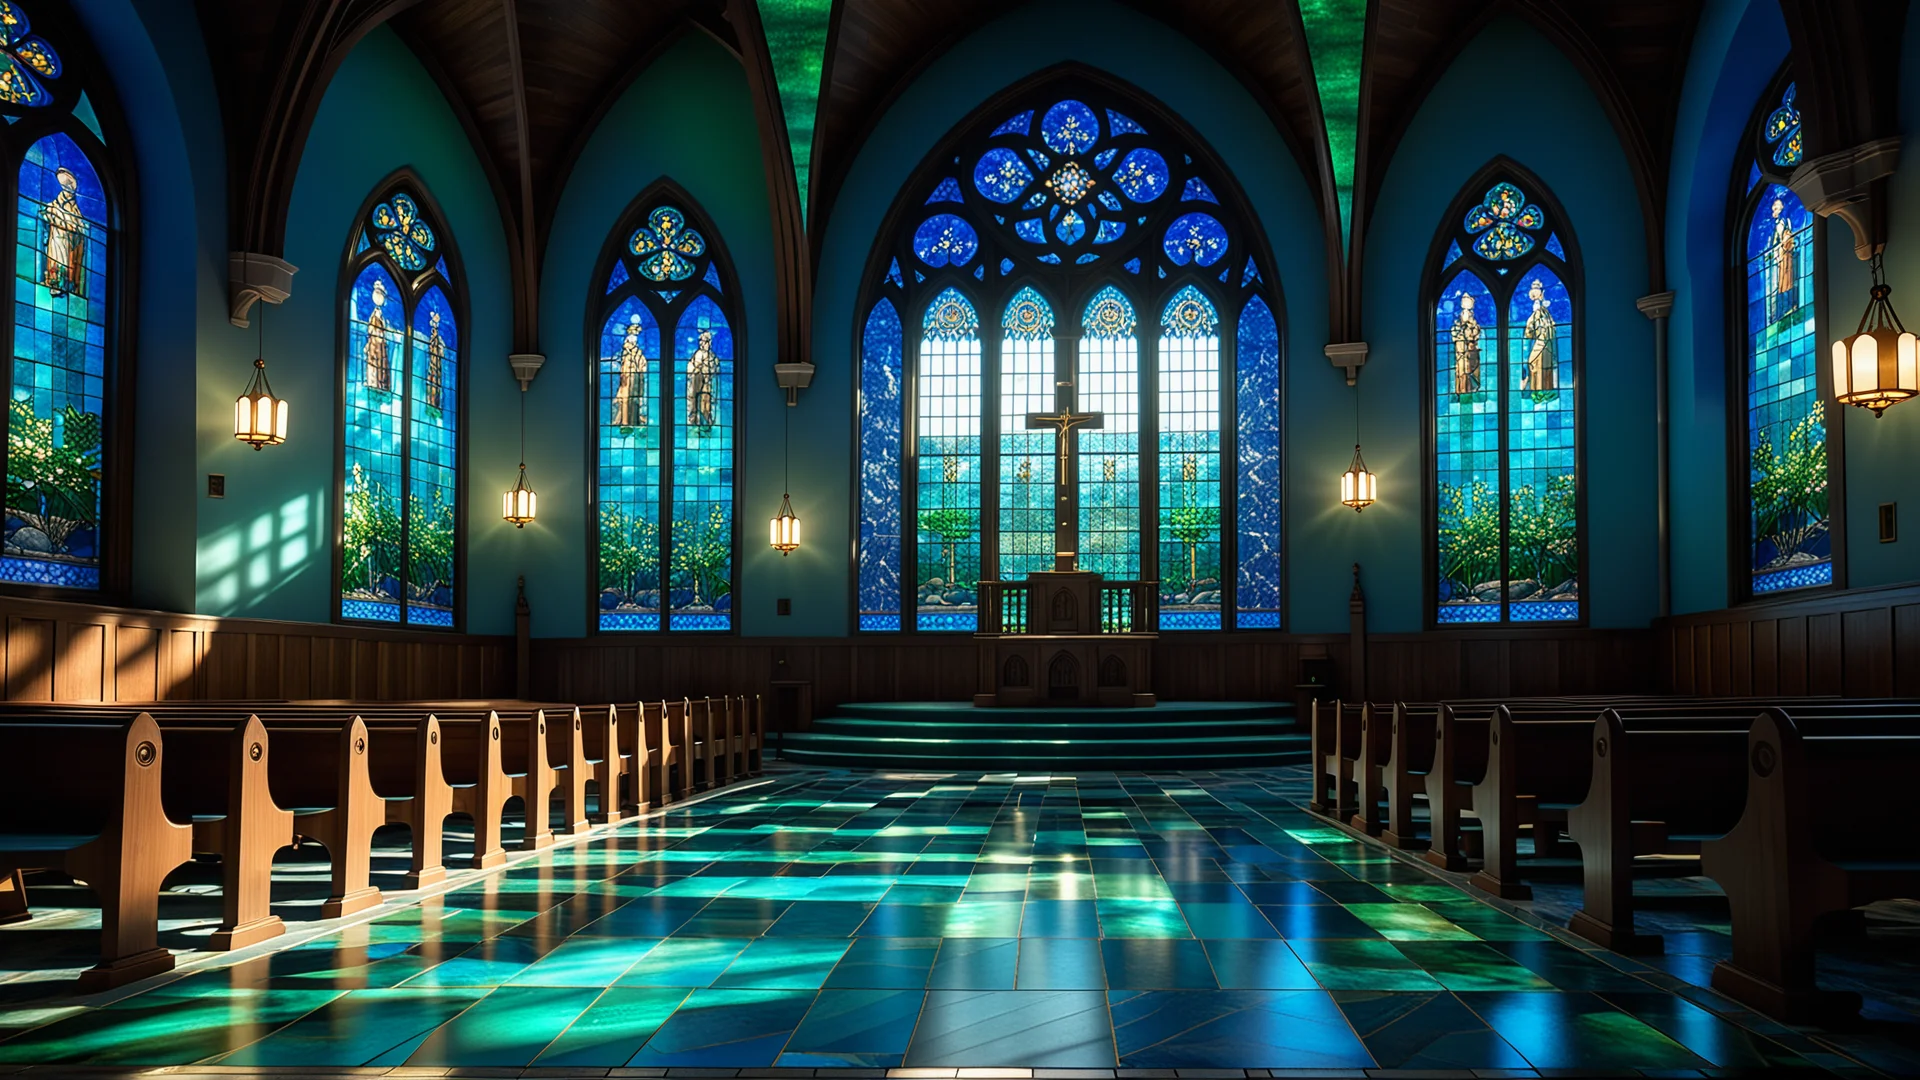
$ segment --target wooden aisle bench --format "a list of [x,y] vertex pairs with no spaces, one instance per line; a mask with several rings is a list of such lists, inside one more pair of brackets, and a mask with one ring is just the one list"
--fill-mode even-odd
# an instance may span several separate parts
[[652,789],[656,808],[675,801],[690,793],[690,788],[683,786],[688,760],[686,712],[683,703],[663,701],[656,703],[643,703],[644,739],[652,750]]
[[629,705],[612,704],[607,707],[615,729],[622,758],[621,773],[622,783],[617,802],[623,813],[640,814],[653,808],[656,789],[653,784],[653,755],[644,718],[645,705],[637,702]]
[[331,863],[331,893],[320,909],[323,918],[339,918],[381,904],[383,897],[370,879],[372,837],[387,820],[386,804],[372,784],[369,765],[370,737],[365,723],[356,716],[343,724],[315,722],[275,723],[268,728],[277,749],[269,761],[270,786],[277,803],[295,812],[294,832],[318,840],[328,851]]
[[1308,807],[1310,811],[1340,819],[1348,817],[1355,809],[1349,797],[1350,771],[1342,763],[1356,751],[1362,705],[1335,700],[1313,702],[1310,724],[1311,765],[1313,786]]
[[1354,741],[1341,744],[1339,755],[1344,777],[1352,786],[1355,798],[1353,812],[1348,823],[1354,828],[1373,836],[1379,836],[1385,826],[1382,805],[1384,794],[1384,770],[1389,765],[1392,748],[1392,712],[1390,708],[1373,703],[1362,703]]
[[545,707],[537,711],[546,731],[548,760],[554,779],[554,786],[562,795],[563,817],[561,832],[570,835],[582,834],[590,827],[587,810],[587,781],[592,778],[592,767],[586,759],[583,714],[577,706]]
[[622,783],[628,760],[628,752],[621,742],[623,734],[617,725],[618,715],[615,705],[581,706],[580,713],[583,723],[582,747],[586,756],[582,766],[586,779],[594,784],[598,801],[596,810],[587,816],[595,825],[617,823],[623,819]]
[[686,747],[685,790],[689,793],[704,791],[714,786],[712,773],[714,749],[713,732],[713,717],[707,699],[684,698],[682,702]]
[[19,763],[0,790],[0,875],[20,886],[19,871],[50,868],[87,883],[101,904],[101,962],[81,974],[80,987],[88,992],[112,988],[173,969],[174,957],[158,944],[158,894],[167,875],[192,857],[192,827],[168,819],[163,798],[164,745],[160,726],[143,712],[120,724],[87,723],[52,717],[43,722],[14,721],[0,726],[0,758]]
[[1382,792],[1385,802],[1384,819],[1380,837],[1385,844],[1404,850],[1420,847],[1424,843],[1417,834],[1414,813],[1416,802],[1426,797],[1426,774],[1433,768],[1439,710],[1437,705],[1395,702],[1392,713],[1387,763],[1382,772]]
[[1786,711],[1768,708],[1752,723],[1746,754],[1746,801],[1737,824],[1723,837],[1702,844],[1702,870],[1726,892],[1732,917],[1732,956],[1712,970],[1713,989],[1777,1019],[1799,1022],[1858,1011],[1859,995],[1816,989],[1813,936],[1816,919],[1879,900],[1920,897],[1920,835],[1911,826],[1914,776],[1920,769],[1920,724],[1912,714],[1875,724],[1887,734],[1804,734]]

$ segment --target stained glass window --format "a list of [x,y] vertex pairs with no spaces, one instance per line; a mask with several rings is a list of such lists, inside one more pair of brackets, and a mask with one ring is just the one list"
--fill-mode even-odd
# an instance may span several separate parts
[[93,590],[102,588],[106,531],[104,483],[118,465],[109,452],[109,392],[117,282],[112,273],[113,207],[97,163],[105,161],[99,119],[55,46],[35,29],[21,5],[0,0],[0,112],[10,122],[32,115],[31,137],[5,142],[17,164],[15,292],[6,447],[7,479],[4,550],[0,552],[0,583]]
[[1532,179],[1510,176],[1473,185],[1443,226],[1449,242],[1433,274],[1439,290],[1428,301],[1433,330],[1429,383],[1433,412],[1430,467],[1435,496],[1435,621],[1440,624],[1569,622],[1581,619],[1581,552],[1576,331],[1574,313],[1578,271],[1560,237],[1566,222],[1547,210],[1546,192]]
[[1793,83],[1764,97],[1755,116],[1750,159],[1737,166],[1735,181],[1752,179],[1734,195],[1742,200],[1742,230],[1735,242],[1744,281],[1745,427],[1745,478],[1748,506],[1745,559],[1750,573],[1750,590],[1754,595],[1833,584],[1824,403],[1817,385],[1818,342],[1813,279],[1817,250],[1813,216],[1786,182],[1801,158],[1801,128]]
[[343,404],[339,611],[341,619],[447,628],[455,626],[458,594],[455,570],[460,539],[461,325],[457,277],[448,268],[443,235],[424,203],[424,193],[410,179],[381,196],[362,217],[348,267]]
[[[722,284],[729,276],[715,234],[685,196],[664,194],[643,201],[608,242],[599,279],[608,282],[591,328],[597,361],[589,366],[597,434],[593,519],[597,524],[597,628],[603,631],[661,631],[714,632],[732,630],[737,525],[735,515],[737,325]],[[869,330],[869,349],[884,346],[885,332]]]
[[1277,629],[1281,623],[1280,319],[1240,191],[1166,117],[1099,87],[1054,84],[973,130],[957,131],[901,194],[903,228],[882,240],[865,304],[858,397],[859,432],[858,627],[868,631],[972,631],[981,580],[1014,580],[1056,567],[1068,536],[1073,564],[1115,581],[1152,580],[1160,584],[1160,630]]

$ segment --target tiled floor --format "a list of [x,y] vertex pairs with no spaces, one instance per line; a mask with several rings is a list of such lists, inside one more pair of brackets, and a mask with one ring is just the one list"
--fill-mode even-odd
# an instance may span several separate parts
[[[0,1065],[445,1066],[596,1070],[627,1067],[820,1068],[920,1067],[1549,1070],[1675,1075],[1796,1068],[1862,1076],[1916,1072],[1912,986],[1874,998],[1861,1030],[1833,1035],[1774,1025],[1702,989],[1725,927],[1676,934],[1673,953],[1648,965],[1576,945],[1543,920],[1514,918],[1437,876],[1297,809],[1298,773],[1253,771],[1218,774],[922,777],[798,772],[593,836],[360,923],[234,963],[210,957],[164,985],[107,1002],[35,999],[48,983],[0,985]],[[0,958],[29,955],[28,928],[0,930]]]

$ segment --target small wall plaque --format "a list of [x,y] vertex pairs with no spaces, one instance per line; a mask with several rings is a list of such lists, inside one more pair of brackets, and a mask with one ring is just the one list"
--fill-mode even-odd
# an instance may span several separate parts
[[1896,542],[1897,537],[1897,503],[1889,502],[1878,505],[1878,520],[1879,542],[1884,543]]
[[225,498],[226,479],[224,474],[207,474],[207,494],[209,498]]

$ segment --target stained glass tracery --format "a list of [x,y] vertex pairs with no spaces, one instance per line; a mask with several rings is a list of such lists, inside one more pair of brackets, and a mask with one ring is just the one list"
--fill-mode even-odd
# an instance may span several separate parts
[[1581,617],[1581,570],[1573,287],[1567,283],[1575,271],[1556,233],[1548,232],[1549,214],[1515,181],[1502,180],[1483,190],[1451,232],[1437,272],[1438,294],[1431,297],[1433,422],[1430,464],[1435,486],[1435,620],[1441,624],[1574,621]]
[[[1090,89],[1080,94],[1055,94],[992,120],[928,162],[928,176],[902,195],[917,212],[886,248],[865,312],[858,397],[860,422],[859,627],[864,630],[973,630],[979,582],[1053,569],[1062,528],[1076,536],[1075,564],[1115,580],[1158,579],[1163,630],[1280,626],[1279,326],[1228,184],[1166,133],[1172,125]],[[1060,410],[1077,416],[1063,437]]]
[[594,517],[596,528],[596,627],[603,631],[727,631],[734,628],[736,397],[736,332],[710,230],[693,225],[688,208],[661,200],[653,204],[623,245],[610,252],[604,275],[611,283],[604,294],[593,338],[597,354],[592,381],[597,433]]
[[1800,161],[1801,120],[1795,105],[1796,87],[1788,83],[1756,126],[1744,206],[1745,229],[1736,239],[1744,286],[1746,459],[1743,463],[1747,490],[1746,556],[1753,595],[1827,585],[1834,581],[1824,403],[1819,393],[1814,272],[1817,256],[1813,216],[1787,183],[1789,171]]

